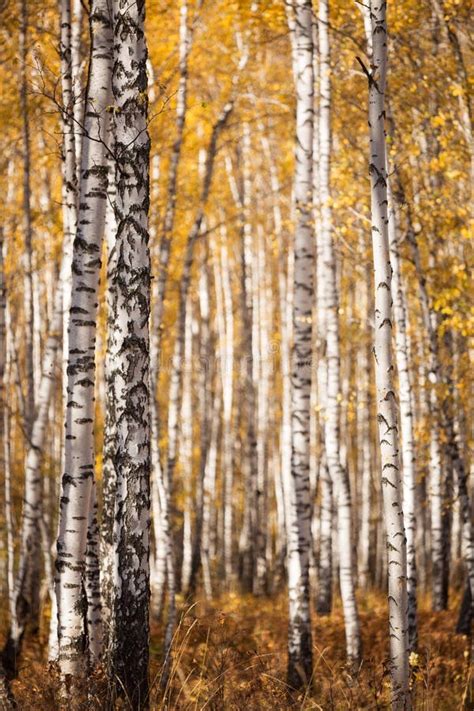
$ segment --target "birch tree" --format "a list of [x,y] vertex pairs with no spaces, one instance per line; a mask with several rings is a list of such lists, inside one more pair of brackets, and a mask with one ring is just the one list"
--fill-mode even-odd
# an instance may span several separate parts
[[353,575],[352,512],[351,495],[348,474],[341,461],[340,411],[341,391],[340,361],[339,306],[336,278],[336,260],[332,227],[332,218],[330,202],[330,169],[331,129],[330,120],[331,90],[329,24],[329,8],[327,0],[320,0],[318,16],[319,38],[320,95],[319,118],[319,168],[320,224],[322,248],[319,257],[323,260],[324,270],[320,275],[324,280],[327,379],[325,409],[325,449],[328,469],[335,489],[338,513],[339,569],[341,594],[344,610],[347,655],[350,666],[357,668],[361,658],[361,641]]
[[296,96],[295,180],[294,185],[296,212],[296,224],[294,246],[293,344],[291,370],[291,473],[289,493],[287,560],[288,571],[289,620],[288,643],[288,684],[297,688],[310,682],[312,673],[312,650],[310,617],[309,554],[311,539],[311,513],[309,479],[309,432],[312,342],[311,334],[314,258],[311,200],[312,187],[313,105],[313,49],[311,0],[296,0],[294,8],[294,69]]
[[[203,420],[201,425],[204,429],[209,421],[208,445],[202,450],[200,466],[202,481],[202,521],[201,526],[198,530],[197,542],[200,548],[200,556],[202,567],[204,590],[207,598],[212,598],[211,568],[210,564],[211,508],[215,496],[216,474],[217,444],[220,408],[220,399],[218,393],[214,393],[214,401],[208,402],[207,397],[211,400],[212,392],[207,396],[210,383],[206,382],[206,393],[203,393],[204,385],[204,380],[210,378],[212,384],[213,370],[211,366],[211,352],[210,315],[209,270],[207,263],[208,250],[205,248],[204,257],[206,261],[201,272],[199,283],[199,299],[201,319],[201,359],[202,377],[201,400],[202,406],[208,405],[211,410],[208,420]],[[215,387],[218,392],[218,386]]]
[[113,541],[114,549],[114,613],[113,636],[108,647],[117,690],[125,696],[133,709],[148,708],[149,610],[150,485],[149,350],[150,264],[148,244],[149,172],[149,138],[147,130],[147,47],[144,27],[145,19],[145,2],[131,4],[117,0],[114,4],[114,69],[112,79],[112,91],[116,109],[114,117],[114,150],[116,177],[115,213],[117,223],[116,258],[109,276],[113,285],[112,334],[109,341],[112,370],[110,379],[113,390],[113,426],[116,430],[113,459],[116,481]]
[[[4,230],[0,227],[0,462],[2,466],[4,477],[4,495],[7,536],[7,574],[8,594],[11,620],[15,618],[11,611],[14,603],[13,588],[13,566],[14,558],[12,512],[11,507],[11,487],[9,438],[10,434],[9,429],[8,407],[6,401],[7,379],[9,367],[7,349],[7,331],[6,327],[7,309],[7,299],[4,263]],[[11,691],[3,661],[0,661],[0,703],[6,711],[16,707]]]
[[223,552],[225,581],[228,586],[232,583],[233,575],[233,447],[232,420],[233,390],[233,363],[234,359],[233,348],[234,331],[231,288],[230,289],[229,261],[227,245],[228,237],[224,227],[221,231],[221,242],[219,250],[215,243],[211,242],[211,250],[214,254],[214,277],[216,293],[216,305],[219,339],[219,353],[222,388],[223,421],[222,426],[222,464],[223,476],[224,548]]
[[394,304],[393,312],[396,330],[395,346],[400,395],[401,451],[401,457],[403,468],[403,506],[407,545],[407,584],[408,606],[408,633],[410,650],[415,650],[417,646],[417,584],[416,561],[416,482],[412,387],[412,381],[409,365],[410,357],[405,287],[401,270],[399,247],[400,218],[388,183],[390,260],[392,267],[392,288]]
[[73,683],[85,673],[87,664],[86,634],[82,612],[87,539],[90,505],[93,488],[95,459],[94,444],[94,402],[97,296],[106,205],[108,168],[105,146],[101,138],[108,128],[107,108],[110,104],[113,45],[112,24],[107,3],[102,0],[92,2],[90,17],[91,41],[90,67],[84,120],[85,132],[82,149],[77,226],[73,250],[71,303],[69,328],[67,402],[66,408],[65,469],[62,480],[62,491],[57,549],[58,618],[59,622],[59,663],[66,697],[70,694]]
[[391,274],[388,232],[387,167],[385,129],[385,106],[384,102],[387,68],[387,37],[386,4],[373,0],[370,4],[370,13],[373,51],[369,79],[369,134],[370,140],[369,167],[371,190],[372,246],[373,250],[375,298],[374,349],[377,398],[377,416],[381,461],[381,480],[387,541],[390,659],[390,669],[392,684],[392,706],[395,711],[411,708],[409,681],[408,650],[406,539],[403,515],[398,440],[397,407],[393,379]]
[[193,438],[193,400],[192,396],[193,380],[193,331],[194,325],[192,301],[188,294],[186,309],[186,317],[184,354],[183,393],[180,416],[181,420],[181,453],[180,460],[183,486],[185,497],[183,511],[183,543],[181,573],[181,589],[185,595],[189,590],[191,574],[193,543],[192,519],[193,503],[193,458],[192,454]]

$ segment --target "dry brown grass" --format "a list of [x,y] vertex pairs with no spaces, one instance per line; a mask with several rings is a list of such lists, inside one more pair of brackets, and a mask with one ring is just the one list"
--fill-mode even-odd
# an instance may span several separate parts
[[[331,617],[314,619],[314,676],[312,688],[304,694],[290,693],[285,683],[286,603],[284,595],[271,599],[227,595],[210,604],[199,600],[193,605],[184,606],[175,639],[175,652],[165,700],[160,690],[160,665],[163,630],[160,625],[153,625],[151,652],[151,706],[153,710],[205,711],[256,711],[288,709],[364,710],[388,708],[389,686],[385,664],[387,653],[387,613],[385,601],[381,594],[370,593],[360,596],[364,660],[357,678],[352,678],[347,672],[344,661],[344,633],[342,613],[338,603]],[[466,673],[466,639],[454,634],[457,606],[454,600],[448,612],[430,613],[426,599],[420,603],[420,645],[413,676],[415,685],[415,708],[425,711],[453,711],[460,708]],[[57,673],[44,663],[44,638],[40,635],[39,641],[26,645],[19,679],[13,685],[20,709],[27,711],[49,711],[56,708]],[[89,709],[103,709],[104,681],[100,673],[88,680]],[[126,709],[129,704],[122,702],[121,708]]]

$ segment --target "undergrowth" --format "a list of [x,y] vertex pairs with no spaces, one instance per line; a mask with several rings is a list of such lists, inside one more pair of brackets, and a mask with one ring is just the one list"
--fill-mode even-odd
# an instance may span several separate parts
[[[270,599],[228,594],[211,603],[199,600],[190,605],[182,602],[180,621],[175,635],[173,660],[169,681],[163,693],[160,676],[164,630],[161,624],[152,624],[150,707],[157,711],[255,711],[295,709],[308,710],[380,710],[389,708],[389,681],[387,669],[387,607],[382,594],[368,593],[359,596],[364,659],[358,674],[350,675],[345,665],[343,616],[339,602],[330,617],[313,617],[314,678],[311,688],[304,693],[293,692],[285,682],[287,616],[285,595]],[[426,600],[420,600],[419,613],[419,646],[417,654],[411,656],[415,709],[426,711],[453,711],[460,708],[466,677],[467,643],[465,638],[454,633],[458,601],[454,600],[449,611],[432,614]],[[57,708],[58,677],[55,668],[46,664],[45,629],[36,640],[26,640],[19,678],[12,685],[21,711],[48,711]],[[104,677],[100,671],[87,681],[88,703],[84,703],[84,709],[102,709],[105,696]],[[129,705],[123,699],[116,708],[127,709]]]

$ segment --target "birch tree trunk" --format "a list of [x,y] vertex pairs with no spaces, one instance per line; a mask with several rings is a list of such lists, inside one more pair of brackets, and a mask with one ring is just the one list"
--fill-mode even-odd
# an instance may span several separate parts
[[[4,508],[6,535],[6,568],[8,603],[11,621],[15,619],[13,590],[14,582],[14,553],[11,487],[10,454],[10,434],[8,406],[6,396],[10,366],[7,350],[7,331],[6,327],[7,309],[7,300],[4,263],[4,231],[0,225],[0,459],[4,480]],[[3,661],[0,664],[0,706],[7,711],[16,707],[12,696]]]
[[116,479],[114,530],[114,618],[113,637],[110,641],[111,665],[117,692],[125,696],[132,709],[148,709],[149,612],[150,486],[149,350],[150,264],[148,241],[149,178],[149,138],[147,128],[147,47],[144,27],[145,19],[145,2],[141,1],[131,4],[122,0],[114,0],[114,66],[112,88],[115,105],[115,143],[114,147],[117,192],[115,206],[117,226],[116,259],[111,270],[113,309],[112,333],[109,342],[112,370],[110,377],[113,393],[115,439],[113,459]]
[[[360,412],[358,419],[359,430],[358,435],[359,457],[359,469],[361,481],[360,498],[360,525],[358,543],[358,569],[359,583],[362,588],[368,588],[372,582],[370,566],[372,531],[371,523],[372,501],[372,476],[371,433],[370,421],[372,407],[370,388],[370,383],[373,382],[372,373],[370,343],[366,343],[365,339],[359,351],[360,357],[360,393],[358,399],[358,408]],[[364,289],[365,297],[362,303],[361,319],[363,323],[369,318],[369,298],[371,287],[371,272],[367,266],[364,270]],[[371,338],[371,334],[367,334],[367,338]]]
[[72,104],[69,115],[72,119],[75,145],[76,165],[76,180],[79,181],[80,177],[81,156],[82,150],[82,138],[84,130],[84,89],[82,83],[82,55],[81,51],[83,42],[82,34],[83,26],[83,5],[81,0],[72,0],[72,7],[69,1],[70,47],[71,76],[72,80]]
[[217,455],[220,413],[221,407],[221,395],[219,386],[217,384],[213,403],[209,449],[206,464],[203,483],[203,515],[201,553],[203,573],[203,581],[205,594],[208,599],[212,598],[212,588],[210,558],[211,558],[211,532],[212,516],[211,507],[216,495],[216,477]]
[[396,329],[396,357],[400,395],[401,455],[403,470],[403,507],[407,547],[407,584],[408,606],[408,635],[410,651],[416,650],[417,644],[417,584],[416,561],[416,486],[415,449],[411,374],[409,368],[410,356],[405,287],[401,270],[399,247],[399,217],[390,188],[388,183],[389,217],[389,230],[390,260],[392,267],[392,290],[394,302],[393,310]]
[[186,309],[185,337],[184,352],[183,395],[181,409],[181,439],[180,456],[181,472],[185,499],[183,514],[183,554],[181,570],[181,589],[184,595],[188,594],[191,576],[192,556],[193,545],[192,540],[193,480],[193,405],[192,398],[193,376],[193,323],[192,302],[188,294]]
[[[160,369],[160,351],[161,325],[155,322],[154,300],[156,295],[155,280],[153,280],[151,293],[152,301],[150,344],[150,372],[151,394],[150,406],[151,412],[151,464],[152,468],[151,481],[152,520],[154,536],[154,557],[152,562],[150,579],[152,614],[155,619],[160,619],[163,607],[166,583],[167,559],[167,552],[168,548],[162,523],[163,519],[160,503],[160,496],[158,490],[158,479],[164,476],[162,464],[160,457],[159,440],[160,423],[158,410],[157,391]],[[158,155],[154,155],[151,160],[152,179],[150,188],[151,208],[157,204],[160,169],[160,160]],[[156,240],[156,231],[153,221],[150,224],[150,241],[152,251]],[[153,104],[153,88],[150,86],[150,100]]]
[[319,115],[319,166],[320,222],[322,249],[320,256],[324,261],[326,350],[327,370],[327,382],[325,414],[325,445],[327,465],[335,491],[338,512],[339,570],[341,594],[344,611],[347,656],[350,666],[355,670],[359,666],[361,655],[360,629],[353,576],[352,509],[348,472],[341,462],[340,410],[341,392],[339,318],[339,303],[337,291],[336,259],[334,249],[330,200],[330,162],[331,140],[330,111],[331,96],[329,26],[329,9],[327,0],[320,0],[318,17],[319,33],[320,98]]
[[222,427],[222,470],[223,480],[224,546],[223,553],[225,584],[229,587],[232,583],[233,573],[233,446],[232,421],[233,389],[233,320],[227,245],[227,232],[224,228],[221,232],[222,238],[219,248],[215,241],[211,242],[211,250],[213,254],[215,288],[216,292],[216,314],[219,337],[219,355],[222,389],[223,418]]
[[106,132],[108,123],[106,109],[110,105],[112,61],[112,26],[107,3],[103,0],[93,0],[90,13],[91,47],[89,82],[87,90],[85,118],[85,133],[82,150],[81,178],[77,228],[73,251],[72,284],[69,332],[65,451],[65,472],[63,476],[56,564],[57,569],[59,637],[59,662],[66,700],[70,695],[72,683],[86,671],[86,633],[82,611],[88,523],[95,464],[94,437],[95,338],[96,332],[97,297],[106,204],[108,168],[104,145],[99,138]]
[[[115,564],[114,543],[114,524],[115,526],[117,477],[113,458],[115,453],[117,431],[115,425],[115,408],[113,382],[113,351],[112,344],[115,338],[115,320],[114,309],[116,305],[115,283],[112,278],[116,265],[118,252],[116,248],[117,224],[115,213],[116,193],[115,180],[109,180],[105,225],[105,238],[107,253],[106,288],[107,332],[106,349],[103,368],[104,390],[104,425],[102,483],[101,539],[101,570],[100,581],[102,605],[102,618],[105,659],[110,663],[110,645],[115,635],[113,628],[115,623],[114,604],[114,568]],[[114,164],[109,160],[109,173],[115,174]]]
[[256,563],[253,588],[255,594],[262,594],[268,590],[267,554],[269,537],[268,532],[268,486],[267,475],[268,463],[268,431],[269,367],[270,348],[269,333],[270,329],[267,276],[265,247],[262,226],[257,225],[256,258],[253,289],[256,308],[256,336],[254,340],[255,347],[253,356],[254,374],[254,380],[257,386],[257,467],[256,498],[257,520],[256,535]]
[[314,257],[311,198],[312,194],[313,98],[313,64],[312,11],[311,0],[296,0],[294,33],[295,51],[296,118],[295,177],[294,187],[297,219],[294,246],[294,284],[293,325],[294,337],[291,370],[291,473],[288,517],[288,551],[287,556],[288,574],[289,618],[288,645],[288,682],[291,687],[298,688],[309,683],[312,675],[312,649],[310,616],[309,555],[311,540],[311,513],[309,475],[309,437],[312,337],[312,310]]
[[387,542],[390,653],[390,670],[392,682],[392,707],[395,711],[411,709],[411,701],[409,688],[406,543],[402,504],[396,397],[394,392],[392,351],[391,347],[392,323],[391,273],[388,232],[387,167],[384,120],[385,116],[384,98],[387,68],[387,39],[386,4],[371,0],[370,6],[373,54],[369,79],[369,114],[370,148],[369,167],[371,187],[372,239],[374,266],[375,304],[375,325],[374,348],[377,395],[377,418],[379,433],[381,461],[381,478]]

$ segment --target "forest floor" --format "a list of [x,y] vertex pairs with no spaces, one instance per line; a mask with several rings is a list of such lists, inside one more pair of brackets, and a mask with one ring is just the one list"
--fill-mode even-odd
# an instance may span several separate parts
[[[192,605],[182,605],[179,625],[175,637],[175,650],[166,704],[160,696],[160,662],[164,629],[159,625],[153,625],[151,650],[152,710],[189,711],[254,711],[294,709],[320,709],[325,711],[388,709],[389,682],[386,670],[387,646],[387,612],[385,599],[381,593],[359,594],[364,660],[357,678],[350,678],[344,663],[344,629],[341,606],[337,601],[333,614],[325,618],[313,616],[314,677],[312,689],[304,694],[289,694],[285,681],[287,616],[285,595],[271,599],[226,595],[211,603],[199,601]],[[466,675],[467,638],[454,633],[459,601],[458,596],[453,595],[449,611],[432,614],[426,598],[420,601],[420,627],[418,656],[412,660],[415,694],[414,708],[426,711],[453,711],[460,707]],[[45,633],[41,632],[36,642],[25,644],[19,679],[12,686],[21,711],[49,711],[55,708],[56,674],[45,662]],[[102,709],[99,680],[96,700],[89,708]]]

